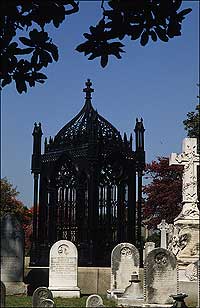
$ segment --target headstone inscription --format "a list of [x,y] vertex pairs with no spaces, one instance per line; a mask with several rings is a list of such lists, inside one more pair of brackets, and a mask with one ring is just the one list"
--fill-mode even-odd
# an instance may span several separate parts
[[86,307],[104,307],[102,298],[98,295],[97,294],[93,294],[89,296],[86,301]]
[[157,224],[157,228],[161,231],[161,242],[160,247],[166,249],[167,247],[167,233],[169,229],[169,223],[168,225],[164,219],[163,218],[161,222],[158,226]]
[[21,225],[14,214],[6,213],[1,219],[1,279],[4,283],[6,287],[6,291],[7,295],[22,294],[26,292],[26,287],[23,282],[24,270],[24,234],[23,229]]
[[60,240],[53,245],[50,250],[49,269],[49,288],[52,292],[54,297],[80,297],[80,289],[77,285],[77,272],[78,270],[77,265],[78,255],[76,246],[72,242],[65,240]]
[[145,290],[145,300],[146,304],[158,304],[162,305],[167,304],[171,304],[173,301],[170,295],[175,293],[178,289],[177,272],[177,263],[175,255],[167,250],[162,248],[156,248],[150,252],[147,256],[145,263],[145,276],[144,274],[145,280],[144,284]]
[[1,302],[0,300],[1,307],[0,305],[0,307],[4,308],[5,306],[5,302],[6,292],[6,288],[3,282],[1,281],[0,297]]
[[53,300],[53,296],[51,291],[46,287],[39,287],[34,291],[32,299],[32,306],[33,308],[38,307],[42,307],[40,306],[42,302],[42,301],[46,299],[50,299]]
[[107,294],[108,298],[111,298],[116,296],[120,296],[124,293],[125,289],[130,283],[129,281],[132,273],[135,272],[139,275],[139,253],[137,248],[133,245],[129,243],[121,243],[114,247],[112,251],[111,256],[111,285],[110,290],[107,290]]

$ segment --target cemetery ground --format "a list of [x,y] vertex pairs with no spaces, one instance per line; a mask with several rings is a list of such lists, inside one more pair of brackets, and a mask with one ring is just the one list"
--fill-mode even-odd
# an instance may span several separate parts
[[[20,295],[18,296],[6,296],[6,303],[5,307],[10,307],[8,308],[15,307],[19,307],[17,308],[26,307],[32,307],[32,296]],[[83,296],[80,298],[54,298],[54,302],[55,302],[57,308],[62,307],[62,308],[66,307],[70,308],[71,307],[85,307],[86,305],[86,300],[88,296]],[[105,295],[100,296],[102,297],[105,307],[116,307],[116,305],[113,300],[108,300]]]

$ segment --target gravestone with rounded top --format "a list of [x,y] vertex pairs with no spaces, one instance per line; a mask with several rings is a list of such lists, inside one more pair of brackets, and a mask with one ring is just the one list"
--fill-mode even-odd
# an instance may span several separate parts
[[93,294],[89,296],[86,301],[86,307],[104,307],[102,298],[98,295],[97,294]]
[[54,301],[50,299],[44,299],[44,301],[43,299],[40,305],[40,306],[37,307],[56,307]]
[[80,297],[80,289],[77,285],[77,265],[78,255],[76,246],[72,242],[65,240],[60,240],[53,245],[50,250],[49,265],[49,288],[52,292],[54,297]]
[[46,287],[39,287],[34,291],[32,299],[32,307],[42,307],[40,306],[42,302],[42,301],[46,299],[50,299],[53,300],[53,296],[51,291]]
[[155,304],[164,305],[173,303],[173,299],[169,296],[178,291],[177,268],[177,261],[175,255],[169,251],[163,248],[156,248],[150,252],[147,256],[145,263],[144,283],[145,291],[145,302],[148,304]]
[[1,280],[5,283],[7,295],[22,294],[26,292],[26,287],[23,282],[24,270],[24,234],[23,229],[21,225],[14,214],[6,213],[1,219]]
[[114,247],[112,251],[111,256],[111,285],[110,290],[107,291],[107,294],[108,298],[116,297],[121,296],[124,292],[126,288],[130,283],[129,281],[132,273],[135,272],[139,275],[139,253],[137,248],[133,245],[129,243],[121,243]]

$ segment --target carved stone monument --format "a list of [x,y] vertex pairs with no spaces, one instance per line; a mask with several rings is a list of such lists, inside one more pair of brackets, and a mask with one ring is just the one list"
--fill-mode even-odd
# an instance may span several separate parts
[[23,282],[24,274],[24,233],[21,225],[17,219],[13,214],[7,213],[1,218],[1,280],[5,284],[6,290],[7,295],[22,294],[26,293],[26,286]]
[[165,249],[161,248],[156,248],[150,252],[147,256],[145,262],[144,285],[145,293],[144,291],[145,297],[145,303],[148,304],[154,304],[152,305],[158,304],[158,307],[162,307],[162,305],[171,304],[173,301],[170,295],[175,293],[178,291],[177,270],[177,263],[176,258],[173,253]]
[[137,248],[133,245],[129,243],[120,243],[112,250],[111,257],[111,286],[110,290],[107,290],[107,294],[108,298],[112,298],[119,297],[123,294],[126,288],[130,283],[129,281],[132,273],[135,272],[139,275],[139,253]]
[[181,280],[189,281],[185,271],[187,266],[191,263],[194,263],[199,257],[199,217],[198,202],[199,204],[197,189],[197,167],[200,163],[200,157],[197,151],[197,138],[185,138],[183,141],[182,153],[178,154],[172,153],[169,160],[170,165],[183,165],[184,167],[182,181],[182,205],[183,205],[181,213],[176,217],[174,221],[174,225],[170,225],[169,242],[168,249],[172,251],[177,257],[179,265],[179,275]]
[[102,298],[98,295],[97,294],[93,294],[89,296],[86,301],[86,308],[89,307],[87,308],[92,307],[104,307]]
[[44,287],[39,287],[34,291],[32,299],[32,306],[33,308],[36,307],[42,307],[41,305],[42,301],[46,300],[44,299],[49,299],[53,300],[53,296],[51,291],[48,288]]
[[160,247],[166,249],[167,247],[167,233],[169,229],[169,224],[166,223],[164,219],[163,218],[161,222],[158,226],[157,224],[157,228],[161,231],[161,240]]
[[131,279],[129,280],[131,284],[126,288],[124,293],[122,297],[118,298],[117,303],[118,306],[123,306],[133,307],[131,306],[137,307],[135,306],[140,307],[144,302],[143,290],[140,283],[141,282],[138,278],[138,274],[136,273],[134,273],[131,275]]
[[78,255],[76,246],[72,242],[65,240],[60,240],[53,245],[50,250],[49,271],[49,288],[52,292],[54,297],[80,297],[80,290],[77,285],[77,265]]

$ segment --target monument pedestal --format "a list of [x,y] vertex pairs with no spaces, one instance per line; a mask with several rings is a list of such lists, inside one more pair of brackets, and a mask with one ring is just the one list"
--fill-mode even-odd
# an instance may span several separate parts
[[49,289],[52,293],[54,298],[55,297],[70,298],[80,298],[80,288],[76,287],[70,287],[72,288],[68,287],[69,288],[63,287],[64,288],[60,287],[49,287]]
[[6,289],[6,295],[11,295],[26,294],[27,292],[27,288],[26,284],[25,284],[22,282],[7,282],[3,281],[5,285]]

